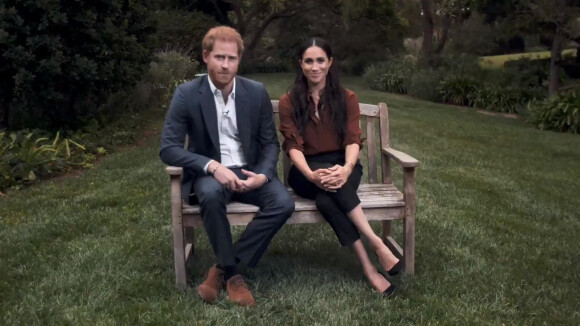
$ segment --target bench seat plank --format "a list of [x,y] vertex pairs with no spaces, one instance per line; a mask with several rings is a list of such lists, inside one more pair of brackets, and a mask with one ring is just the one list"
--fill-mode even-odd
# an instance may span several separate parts
[[[399,219],[404,218],[404,208],[405,204],[403,194],[391,184],[362,184],[358,191],[362,206],[365,210],[365,214],[369,220],[376,220]],[[290,188],[289,190],[295,202],[295,212],[287,222],[289,224],[314,223],[324,222],[324,218],[317,210],[314,201],[302,198],[296,195]],[[258,210],[257,206],[236,202],[232,202],[227,205],[228,217],[231,225],[245,225],[250,222]],[[192,206],[184,204],[182,212],[184,218],[183,225],[197,227],[203,225],[200,216],[200,210],[198,205]]]
[[[403,194],[391,184],[362,184],[357,192],[361,201],[363,208],[397,207],[405,205],[404,201]],[[258,207],[253,205],[245,204],[237,202],[231,202],[227,207],[228,214],[253,213],[258,212]],[[296,205],[296,211],[305,211],[316,210],[314,201],[302,198],[294,194],[293,189],[288,189],[294,200]],[[192,206],[191,205],[183,204],[182,214],[200,214],[200,207],[196,205]]]

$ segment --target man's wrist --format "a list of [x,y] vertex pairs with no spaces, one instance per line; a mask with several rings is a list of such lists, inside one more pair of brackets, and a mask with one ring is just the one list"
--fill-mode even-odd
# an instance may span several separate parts
[[269,181],[268,177],[264,174],[260,174],[262,173],[258,174],[258,176],[262,176],[263,177],[263,181],[262,184],[265,184],[269,182]]
[[212,166],[208,167],[208,170],[210,175],[214,176],[215,173],[220,166],[221,164],[217,162],[216,161],[213,167]]

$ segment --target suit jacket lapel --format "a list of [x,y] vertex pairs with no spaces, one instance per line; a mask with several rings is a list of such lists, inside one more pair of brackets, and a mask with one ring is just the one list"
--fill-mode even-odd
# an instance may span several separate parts
[[214,95],[211,91],[208,80],[207,81],[208,76],[206,75],[199,89],[200,97],[200,101],[201,109],[206,129],[210,137],[212,143],[218,154],[220,152],[219,141],[218,129],[217,122],[217,113],[215,104]]
[[236,87],[235,96],[236,112],[236,116],[238,131],[244,152],[247,156],[250,152],[250,148],[251,130],[252,125],[251,122],[251,113],[249,109],[248,100],[248,95],[247,91],[239,78],[236,77]]

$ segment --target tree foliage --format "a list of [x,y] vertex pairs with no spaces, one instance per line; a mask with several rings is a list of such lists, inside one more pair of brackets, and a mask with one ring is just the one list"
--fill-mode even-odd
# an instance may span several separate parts
[[295,52],[300,43],[308,37],[318,36],[329,40],[333,46],[336,63],[341,65],[344,70],[349,73],[362,74],[365,65],[384,60],[390,54],[397,52],[402,49],[405,29],[404,21],[400,19],[396,7],[396,1],[392,0],[370,1],[351,1],[325,0],[317,2],[317,6],[306,14],[297,15],[294,17],[282,19],[276,23],[268,35],[275,43],[276,56],[296,63]]
[[201,60],[202,47],[201,41],[210,28],[216,26],[217,22],[213,18],[199,11],[169,10],[158,10],[155,14],[158,24],[158,32],[156,33],[157,43],[157,50],[165,52],[174,51],[197,58]]
[[522,0],[521,5],[521,10],[524,22],[528,29],[535,30],[540,33],[545,33],[549,35],[551,39],[551,54],[549,84],[549,92],[550,96],[556,95],[560,85],[560,76],[562,56],[562,52],[564,45],[567,40],[580,40],[580,0]]
[[91,1],[55,0],[33,1],[3,0],[0,4],[0,111],[2,115],[0,127],[16,128],[37,127],[53,129],[76,129],[89,120],[98,116],[98,109],[112,93],[131,87],[141,77],[151,58],[153,47],[152,38],[155,28],[150,9],[144,2],[115,0],[107,1]]

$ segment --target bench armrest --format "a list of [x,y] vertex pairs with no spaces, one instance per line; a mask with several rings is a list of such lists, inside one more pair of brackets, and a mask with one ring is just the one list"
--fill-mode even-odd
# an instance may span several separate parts
[[183,174],[183,168],[181,167],[167,166],[166,169],[166,173],[171,176],[179,176]]
[[403,152],[398,151],[392,148],[387,148],[383,147],[382,149],[382,153],[387,156],[393,159],[397,162],[403,167],[406,168],[415,167],[419,166],[419,161],[407,154]]

